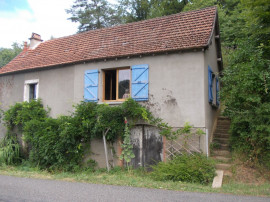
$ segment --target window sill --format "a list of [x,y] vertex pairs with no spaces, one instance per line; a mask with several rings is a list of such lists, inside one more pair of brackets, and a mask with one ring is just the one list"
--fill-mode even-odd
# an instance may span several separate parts
[[102,104],[115,105],[119,105],[123,103],[125,101],[100,101],[102,102],[98,102],[98,104]]
[[219,107],[220,106],[212,103],[209,104],[213,107],[213,108],[218,109]]

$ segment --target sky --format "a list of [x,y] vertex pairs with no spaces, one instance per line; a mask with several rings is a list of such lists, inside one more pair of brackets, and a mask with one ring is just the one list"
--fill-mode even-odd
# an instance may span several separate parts
[[[11,48],[12,43],[16,42],[21,44],[25,41],[29,42],[32,32],[39,34],[44,41],[48,40],[52,37],[56,38],[70,35],[75,34],[77,31],[78,24],[66,19],[71,16],[66,13],[65,9],[69,9],[75,0],[0,0],[0,47],[7,48]],[[109,0],[109,2],[114,3],[116,0]]]

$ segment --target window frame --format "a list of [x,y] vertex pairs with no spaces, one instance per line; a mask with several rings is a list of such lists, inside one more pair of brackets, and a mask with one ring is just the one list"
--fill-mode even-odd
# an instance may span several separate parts
[[30,100],[30,85],[36,84],[36,96],[35,100],[37,100],[39,97],[39,79],[35,79],[31,80],[26,80],[24,83],[24,101],[25,101],[29,102]]
[[[128,67],[123,67],[107,69],[103,69],[102,72],[102,87],[103,85],[102,92],[103,90],[102,95],[102,101],[105,102],[119,102],[124,101],[128,98],[120,99],[118,98],[119,94],[119,81],[118,83],[119,75],[119,70],[126,70],[126,69],[130,70],[130,77],[128,78],[130,78],[129,82],[130,80],[129,86],[130,98],[131,96],[131,85],[132,81],[131,83],[132,76],[131,67],[127,66]],[[116,70],[116,99],[114,100],[106,100],[105,97],[105,75],[106,71],[110,71],[112,70]]]

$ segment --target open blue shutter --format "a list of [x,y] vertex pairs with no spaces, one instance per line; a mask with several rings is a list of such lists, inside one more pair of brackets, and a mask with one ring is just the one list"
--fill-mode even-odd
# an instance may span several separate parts
[[94,70],[89,70],[85,71],[84,80],[85,81],[84,86],[84,100],[87,102],[97,102],[98,100],[98,70],[96,69]]
[[213,98],[212,85],[212,73],[213,73],[209,65],[208,68],[208,93],[209,103],[212,103],[213,102]]
[[148,100],[148,88],[149,80],[148,82],[149,74],[149,69],[148,64],[143,64],[141,65],[136,65],[132,66],[132,98],[137,101],[143,101]]
[[216,104],[218,107],[220,103],[219,102],[220,95],[219,94],[219,81],[217,77],[216,80]]

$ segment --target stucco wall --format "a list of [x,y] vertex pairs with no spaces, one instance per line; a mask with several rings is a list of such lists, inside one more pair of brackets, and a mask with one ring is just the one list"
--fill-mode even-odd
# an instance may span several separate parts
[[[205,128],[206,122],[206,112],[205,107],[209,108],[208,103],[205,98],[207,94],[205,90],[205,82],[207,78],[204,59],[211,56],[204,56],[204,52],[200,51],[196,52],[190,51],[191,52],[177,53],[165,55],[139,57],[127,59],[112,60],[73,65],[66,67],[61,67],[53,69],[45,69],[33,72],[13,74],[9,76],[4,75],[0,76],[0,83],[2,86],[0,93],[0,102],[2,102],[5,108],[11,104],[23,101],[24,85],[25,80],[39,79],[39,97],[43,100],[44,106],[49,106],[51,109],[51,116],[56,117],[62,114],[68,114],[72,110],[72,105],[83,100],[84,84],[84,74],[85,70],[100,69],[99,80],[99,99],[102,100],[103,91],[102,70],[108,68],[129,67],[140,64],[149,64],[149,101],[142,103],[151,109],[152,113],[161,118],[174,127],[182,127],[187,121],[195,127]],[[93,151],[98,151],[101,149],[95,147],[95,143],[92,147]],[[210,46],[209,52],[212,50]]]
[[102,72],[103,69],[111,68],[124,67],[141,64],[149,64],[149,102],[144,102],[145,105],[149,107],[154,114],[175,127],[182,127],[187,120],[196,127],[204,127],[205,123],[204,119],[205,115],[204,107],[204,82],[203,73],[204,59],[203,52],[187,52],[187,53],[156,56],[151,56],[139,58],[125,59],[117,60],[76,65],[75,67],[74,90],[74,102],[80,102],[83,98],[83,91],[84,83],[83,76],[85,70],[97,69],[101,72],[99,75],[99,99],[102,100],[102,89],[103,91]]
[[[50,107],[51,109],[50,115],[53,117],[63,114],[68,114],[72,110],[73,98],[74,77],[73,74],[74,68],[71,66],[69,67],[38,71],[35,72],[21,73],[4,76],[0,76],[0,101],[2,109],[6,110],[9,106],[14,104],[17,102],[23,102],[24,94],[24,81],[29,80],[39,79],[39,96],[42,100],[44,105]],[[3,137],[6,131],[2,124],[0,124],[0,137]]]
[[[204,80],[205,78],[204,84],[205,98],[204,96],[205,108],[205,114],[206,128],[208,129],[209,133],[209,137],[208,142],[213,134],[213,129],[214,123],[218,115],[219,108],[217,107],[212,106],[208,101],[208,66],[210,66],[214,74],[217,75],[219,74],[217,58],[216,42],[215,38],[215,34],[213,34],[211,45],[209,47],[205,52],[204,69]],[[216,101],[216,81],[214,78],[213,85],[213,102],[215,105]]]

